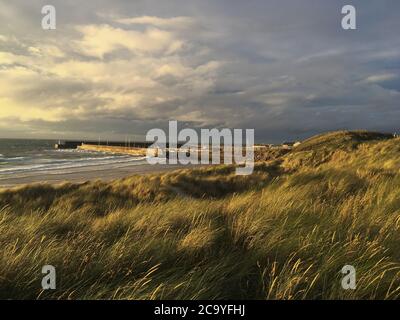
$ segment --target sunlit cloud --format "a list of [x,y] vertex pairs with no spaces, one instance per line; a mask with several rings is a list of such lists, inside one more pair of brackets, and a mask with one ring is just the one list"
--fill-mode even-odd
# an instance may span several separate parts
[[183,46],[183,41],[176,38],[172,33],[162,30],[153,28],[140,32],[133,30],[126,30],[113,27],[109,25],[89,25],[76,27],[82,35],[82,39],[76,41],[77,48],[83,53],[92,56],[103,58],[105,54],[113,52],[114,50],[126,48],[136,54],[151,54],[156,53],[171,54],[180,50]]

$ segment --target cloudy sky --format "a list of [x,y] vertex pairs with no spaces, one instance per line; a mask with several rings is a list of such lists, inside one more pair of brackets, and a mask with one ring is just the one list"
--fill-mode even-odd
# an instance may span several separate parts
[[[148,129],[165,127],[168,120],[178,120],[182,126],[197,128],[210,127],[255,128],[257,141],[274,142],[289,139],[298,139],[329,130],[359,128],[384,131],[400,131],[400,0],[347,1],[297,0],[89,0],[85,1],[45,0],[0,0],[0,137],[69,138],[83,138],[124,139],[125,135],[142,140]],[[352,3],[357,9],[357,31],[346,31],[341,28],[341,7]],[[57,12],[57,30],[41,30],[41,7],[47,4],[55,5]]]

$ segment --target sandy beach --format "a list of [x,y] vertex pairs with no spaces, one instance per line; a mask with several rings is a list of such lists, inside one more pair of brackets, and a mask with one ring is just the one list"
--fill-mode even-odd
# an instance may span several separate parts
[[160,165],[138,164],[128,164],[119,166],[111,165],[104,165],[83,167],[70,171],[61,170],[41,171],[34,171],[21,175],[12,175],[5,177],[0,177],[0,188],[7,188],[26,184],[45,183],[49,183],[56,184],[66,182],[72,182],[79,183],[91,180],[99,180],[108,181],[137,174],[149,174],[159,172],[171,171],[185,167],[181,165]]

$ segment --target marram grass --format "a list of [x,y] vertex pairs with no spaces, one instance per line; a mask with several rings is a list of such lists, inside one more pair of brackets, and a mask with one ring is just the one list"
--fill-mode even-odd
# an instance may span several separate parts
[[[253,176],[235,176],[233,166],[218,166],[145,176],[135,176],[107,183],[98,181],[79,184],[25,186],[0,192],[0,299],[285,299],[399,299],[400,293],[400,140],[363,132],[339,132],[316,137],[291,151],[270,161],[257,164]],[[55,265],[57,272],[57,289],[42,291],[41,286],[41,267],[47,264]],[[356,268],[356,290],[344,290],[341,286],[341,268],[348,263]]]

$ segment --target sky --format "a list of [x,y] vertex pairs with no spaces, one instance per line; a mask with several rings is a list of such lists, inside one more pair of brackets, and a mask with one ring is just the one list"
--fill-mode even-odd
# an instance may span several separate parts
[[[102,139],[115,140],[134,139],[143,140],[147,131],[153,128],[166,128],[169,120],[178,120],[182,128],[224,128],[255,129],[256,142],[278,142],[305,138],[324,131],[362,129],[400,133],[400,0],[331,0],[212,0],[88,0],[84,1],[46,0],[0,0],[0,138]],[[357,30],[343,30],[341,26],[341,7],[352,4],[357,9]],[[57,30],[43,30],[41,8],[48,4],[56,6]]]

